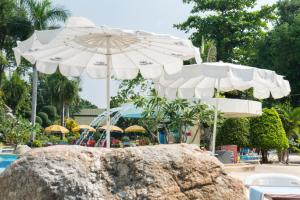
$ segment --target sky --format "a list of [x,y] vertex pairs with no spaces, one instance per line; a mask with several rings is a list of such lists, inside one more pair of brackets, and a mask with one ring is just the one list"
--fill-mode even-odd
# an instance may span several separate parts
[[[188,38],[190,35],[173,28],[173,24],[179,23],[185,21],[189,15],[191,9],[191,5],[183,4],[181,0],[53,0],[54,4],[63,6],[71,11],[72,16],[79,16],[88,18],[98,25],[106,25],[111,27],[138,30],[143,30],[157,33],[168,34],[184,38]],[[88,100],[99,107],[104,109],[106,106],[106,87],[105,80],[97,80],[89,78],[87,75],[83,74],[81,78],[81,85],[82,91],[80,95],[84,99]],[[275,3],[277,0],[258,0],[258,6]],[[113,80],[112,89],[112,95],[116,95],[118,87],[118,82]]]

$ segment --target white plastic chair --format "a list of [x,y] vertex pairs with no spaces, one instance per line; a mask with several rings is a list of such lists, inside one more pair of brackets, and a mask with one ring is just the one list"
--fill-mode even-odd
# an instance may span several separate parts
[[247,178],[245,182],[246,187],[255,186],[264,186],[283,187],[300,187],[300,177],[299,177],[292,175],[276,173],[266,173],[262,174],[258,174],[252,175]]

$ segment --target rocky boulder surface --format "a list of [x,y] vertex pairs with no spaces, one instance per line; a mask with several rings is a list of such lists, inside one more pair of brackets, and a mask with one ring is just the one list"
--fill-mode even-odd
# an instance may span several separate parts
[[27,152],[31,150],[31,148],[29,146],[25,145],[18,145],[15,150],[14,153],[20,156],[21,156]]
[[162,145],[116,149],[94,148],[75,146],[56,146],[34,149],[25,154],[2,173],[0,175],[0,188],[1,200],[95,200],[148,199],[171,200],[176,199],[185,200],[189,199],[222,200],[241,200],[246,199],[245,193],[245,189],[241,181],[235,179],[227,175],[224,171],[222,164],[215,158],[201,151],[197,146],[179,144],[177,145]]

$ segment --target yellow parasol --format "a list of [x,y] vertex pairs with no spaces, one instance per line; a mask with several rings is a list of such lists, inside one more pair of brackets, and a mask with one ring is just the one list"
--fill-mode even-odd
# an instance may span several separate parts
[[132,125],[134,126],[131,126],[125,129],[125,133],[145,133],[146,131],[146,129],[141,126],[136,125]]
[[54,133],[52,132],[58,133],[62,133],[64,134],[69,133],[69,130],[62,126],[58,125],[52,125],[50,126],[46,128],[45,127],[45,132],[48,133]]
[[81,130],[88,130],[90,132],[96,132],[96,131],[93,127],[86,125],[79,125],[72,129],[73,132],[79,132]]
[[[116,126],[111,125],[110,128],[111,128],[111,132],[122,132],[123,134],[123,130],[120,128]],[[100,127],[100,130],[107,130],[107,125],[103,125],[105,126]]]

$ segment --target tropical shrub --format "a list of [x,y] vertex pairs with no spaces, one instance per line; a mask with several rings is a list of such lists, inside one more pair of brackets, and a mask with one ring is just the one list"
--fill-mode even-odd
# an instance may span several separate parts
[[38,126],[32,126],[30,122],[28,120],[19,118],[20,119],[16,119],[10,118],[12,119],[7,120],[5,125],[7,128],[6,132],[4,135],[5,141],[8,143],[16,145],[21,144],[27,143],[29,140],[32,132],[38,132],[40,131],[40,127]]
[[75,141],[79,139],[80,137],[80,133],[76,132],[78,133],[74,133],[70,132],[67,137],[68,143],[69,144],[73,144],[74,142]]
[[45,127],[49,125],[50,125],[49,122],[48,116],[47,113],[44,112],[40,112],[36,115],[41,118],[42,122],[42,126]]
[[231,118],[225,120],[217,134],[217,144],[220,145],[236,145],[239,147],[246,147],[250,146],[250,137],[249,139],[250,131],[250,123],[248,118]]
[[53,144],[59,144],[60,140],[61,142],[61,137],[60,136],[52,135],[50,136],[49,137],[49,142],[51,142]]
[[10,80],[6,80],[4,81],[2,86],[2,90],[4,94],[3,98],[5,102],[9,107],[13,109],[14,113],[18,114],[22,114],[24,115],[28,110],[30,105],[29,104],[29,96],[28,87],[27,83],[23,80],[21,78],[17,72],[14,72]]
[[70,118],[66,119],[66,128],[70,130],[71,132],[72,130],[72,129],[78,126],[78,123],[73,119]]
[[42,147],[43,145],[43,141],[37,140],[35,140],[32,142],[32,146],[35,147]]
[[42,117],[41,119],[38,115],[37,117],[36,115],[35,122],[42,126],[43,124],[43,122]]
[[277,112],[274,108],[269,109],[265,108],[267,109],[263,109],[263,113],[262,116],[250,119],[250,136],[251,144],[255,147],[261,150],[262,154],[262,161],[264,162],[268,162],[267,155],[267,151],[271,149],[275,149],[279,151],[282,151],[283,149],[287,149],[289,145],[287,137],[281,121],[279,116]]
[[41,111],[47,114],[49,119],[52,121],[54,121],[56,119],[57,115],[57,110],[55,106],[47,105],[49,106],[46,106],[42,107]]

